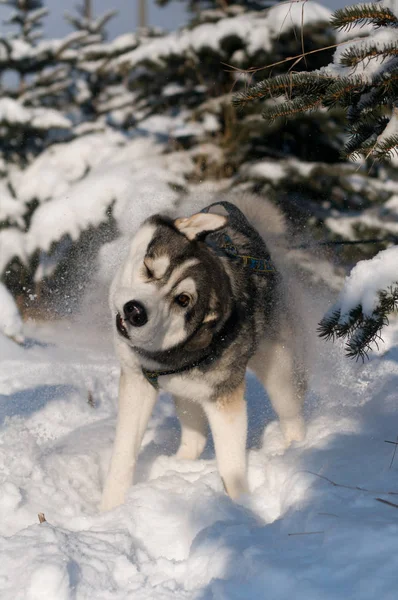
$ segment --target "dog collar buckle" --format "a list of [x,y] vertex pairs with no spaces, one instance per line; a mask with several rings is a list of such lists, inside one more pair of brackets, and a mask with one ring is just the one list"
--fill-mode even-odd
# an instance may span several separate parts
[[159,378],[159,372],[155,371],[150,371],[142,367],[142,372],[147,381],[157,390],[159,389],[158,376]]

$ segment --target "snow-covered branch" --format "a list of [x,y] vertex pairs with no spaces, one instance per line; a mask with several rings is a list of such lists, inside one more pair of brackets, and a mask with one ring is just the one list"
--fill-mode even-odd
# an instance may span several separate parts
[[335,337],[347,339],[347,355],[354,358],[365,358],[372,347],[379,342],[381,329],[388,324],[388,315],[398,309],[398,247],[392,247],[377,254],[373,259],[359,262],[352,270],[337,301],[321,321],[319,328],[320,335],[326,339]]

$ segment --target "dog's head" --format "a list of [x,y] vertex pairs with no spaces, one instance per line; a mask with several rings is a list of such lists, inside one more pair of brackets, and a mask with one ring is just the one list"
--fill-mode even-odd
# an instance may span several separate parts
[[206,234],[224,227],[227,222],[227,217],[215,214],[199,214],[175,220],[156,215],[145,221],[133,239],[127,259],[122,266],[111,287],[110,301],[118,335],[134,348],[149,353],[164,352],[176,347],[183,347],[185,351],[196,351],[206,348],[227,318],[230,307],[231,290],[229,278],[223,267],[222,262],[202,240]]

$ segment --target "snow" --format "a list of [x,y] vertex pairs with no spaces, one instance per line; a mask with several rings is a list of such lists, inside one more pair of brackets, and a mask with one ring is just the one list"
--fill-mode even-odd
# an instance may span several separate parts
[[252,163],[248,163],[243,165],[240,170],[241,174],[245,177],[256,179],[269,181],[277,184],[279,182],[288,174],[294,173],[303,177],[310,177],[313,170],[321,165],[321,163],[306,162],[298,160],[294,158],[289,158],[287,159],[273,160],[265,159],[259,160]]
[[2,274],[5,268],[13,258],[19,258],[23,264],[27,260],[26,248],[26,234],[15,227],[10,227],[5,229],[0,230],[0,271]]
[[24,204],[16,200],[12,195],[5,181],[0,181],[0,222],[9,220],[12,223],[16,223],[19,225],[23,225],[23,221],[21,218],[25,211],[25,207]]
[[54,128],[65,129],[70,129],[72,125],[71,121],[67,118],[58,110],[40,107],[41,108],[34,108],[30,109],[31,115],[31,119],[30,123],[31,127],[37,129],[41,129],[45,130]]
[[244,168],[243,170],[247,175],[249,177],[264,179],[277,183],[286,176],[286,168],[282,161],[262,160],[252,165]]
[[270,8],[268,15],[268,19],[270,23],[273,36],[277,36],[287,32],[291,29],[300,29],[314,23],[330,23],[331,11],[324,6],[315,2],[305,1],[296,1],[285,3],[277,4]]
[[[250,424],[249,478],[252,495],[235,504],[225,494],[218,476],[211,442],[199,461],[177,461],[172,455],[178,444],[178,426],[170,398],[162,396],[156,407],[143,441],[136,483],[130,490],[125,505],[101,515],[97,507],[114,435],[118,368],[106,332],[97,326],[88,330],[80,321],[27,326],[28,335],[41,342],[26,349],[0,338],[0,421],[1,433],[0,456],[0,582],[3,600],[35,599],[46,600],[150,598],[248,600],[268,597],[274,600],[337,600],[344,598],[395,600],[398,559],[398,527],[395,507],[379,502],[377,498],[396,503],[398,462],[391,462],[394,447],[383,441],[396,439],[398,364],[398,345],[393,345],[364,366],[353,365],[321,341],[311,392],[306,402],[307,440],[284,451],[278,426],[255,379],[248,375],[248,400]],[[389,330],[398,344],[398,323],[392,323]],[[43,512],[47,521],[40,525],[36,514]],[[94,401],[94,408],[87,403],[89,391]]]
[[4,97],[0,99],[0,122],[2,123],[24,125],[28,123],[30,119],[31,115],[30,111],[22,106],[19,102],[10,98]]
[[[389,62],[383,55],[377,56],[361,61],[354,67],[349,67],[341,64],[342,55],[346,52],[348,47],[346,44],[339,45],[334,53],[333,63],[320,71],[333,75],[346,76],[350,76],[354,77],[361,76],[365,82],[371,82],[375,75],[379,75],[383,73],[387,76]],[[378,30],[374,28],[368,31],[368,35],[362,38],[349,41],[349,48],[355,48],[359,49],[369,47],[370,44],[380,50],[384,48],[386,44],[396,44],[398,41],[398,32],[393,28],[384,27]]]
[[80,52],[79,60],[87,61],[91,60],[102,59],[103,61],[104,56],[111,57],[130,51],[138,45],[138,40],[136,34],[132,33],[127,33],[119,36],[112,41],[105,43],[91,44],[81,49]]
[[209,48],[222,54],[222,43],[230,37],[237,37],[243,40],[247,54],[252,55],[259,51],[270,51],[272,46],[271,40],[293,27],[299,27],[319,22],[328,22],[331,15],[330,11],[315,2],[309,1],[296,3],[286,3],[273,7],[268,11],[252,12],[221,19],[215,22],[204,23],[191,30],[186,28],[178,32],[172,32],[168,36],[157,39],[151,39],[142,43],[135,49],[111,61],[106,68],[111,72],[117,69],[130,69],[147,62],[162,65],[165,58],[169,56],[190,56],[190,50],[196,52]]
[[11,98],[4,97],[0,99],[0,122],[4,124],[13,125],[24,126],[28,125],[32,128],[42,130],[54,128],[70,129],[71,125],[71,121],[55,109],[43,108],[26,108],[19,102]]
[[[22,331],[23,327],[22,320],[12,295],[3,283],[0,282],[0,338],[2,334],[20,343],[24,341],[24,336]],[[0,343],[1,345],[1,338]]]
[[398,281],[398,247],[392,247],[380,252],[372,260],[365,260],[358,262],[346,279],[344,287],[335,306],[341,310],[342,319],[352,309],[361,304],[364,314],[370,316],[376,307],[378,299],[378,292],[384,290]]
[[88,169],[96,165],[114,152],[117,148],[125,143],[125,138],[120,134],[108,130],[104,133],[98,133],[94,132],[66,143],[54,144],[40,154],[36,160],[24,170],[22,174],[15,183],[16,196],[22,201],[27,202],[36,199],[43,202],[51,198],[55,198],[67,192],[70,183],[83,177]]
[[71,183],[64,192],[38,207],[33,216],[27,238],[27,247],[29,254],[39,249],[49,252],[53,243],[67,236],[76,241],[84,231],[92,226],[96,226],[109,220],[108,210],[112,205],[112,211],[121,231],[131,230],[140,210],[138,206],[145,206],[153,213],[155,205],[172,208],[178,194],[171,189],[170,185],[183,186],[185,181],[182,175],[170,169],[170,156],[157,156],[159,149],[153,141],[147,138],[138,138],[119,150],[112,156],[109,148],[105,159],[93,167],[84,178]]

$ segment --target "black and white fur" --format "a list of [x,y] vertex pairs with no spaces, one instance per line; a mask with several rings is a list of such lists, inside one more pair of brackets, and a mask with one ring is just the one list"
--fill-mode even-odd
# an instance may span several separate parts
[[[204,449],[208,422],[213,435],[218,467],[226,492],[234,499],[247,492],[246,455],[247,422],[244,386],[246,368],[250,366],[265,387],[279,419],[286,444],[304,439],[305,429],[301,412],[306,386],[306,375],[303,358],[295,347],[297,320],[289,318],[290,313],[279,272],[260,276],[210,248],[203,239],[204,233],[223,229],[236,238],[236,232],[229,229],[228,216],[211,212],[174,220],[157,214],[145,221],[132,241],[129,253],[111,285],[110,304],[115,326],[115,344],[121,364],[117,429],[111,462],[103,493],[101,508],[106,511],[124,502],[126,492],[132,483],[136,461],[144,433],[157,397],[157,392],[143,374],[142,367],[151,370],[180,371],[159,377],[160,388],[173,395],[182,430],[181,441],[176,457],[196,460]],[[265,217],[255,199],[236,203],[261,233]],[[133,300],[144,314],[144,324],[131,324],[125,307]],[[245,245],[245,239],[237,239],[238,244]]]

